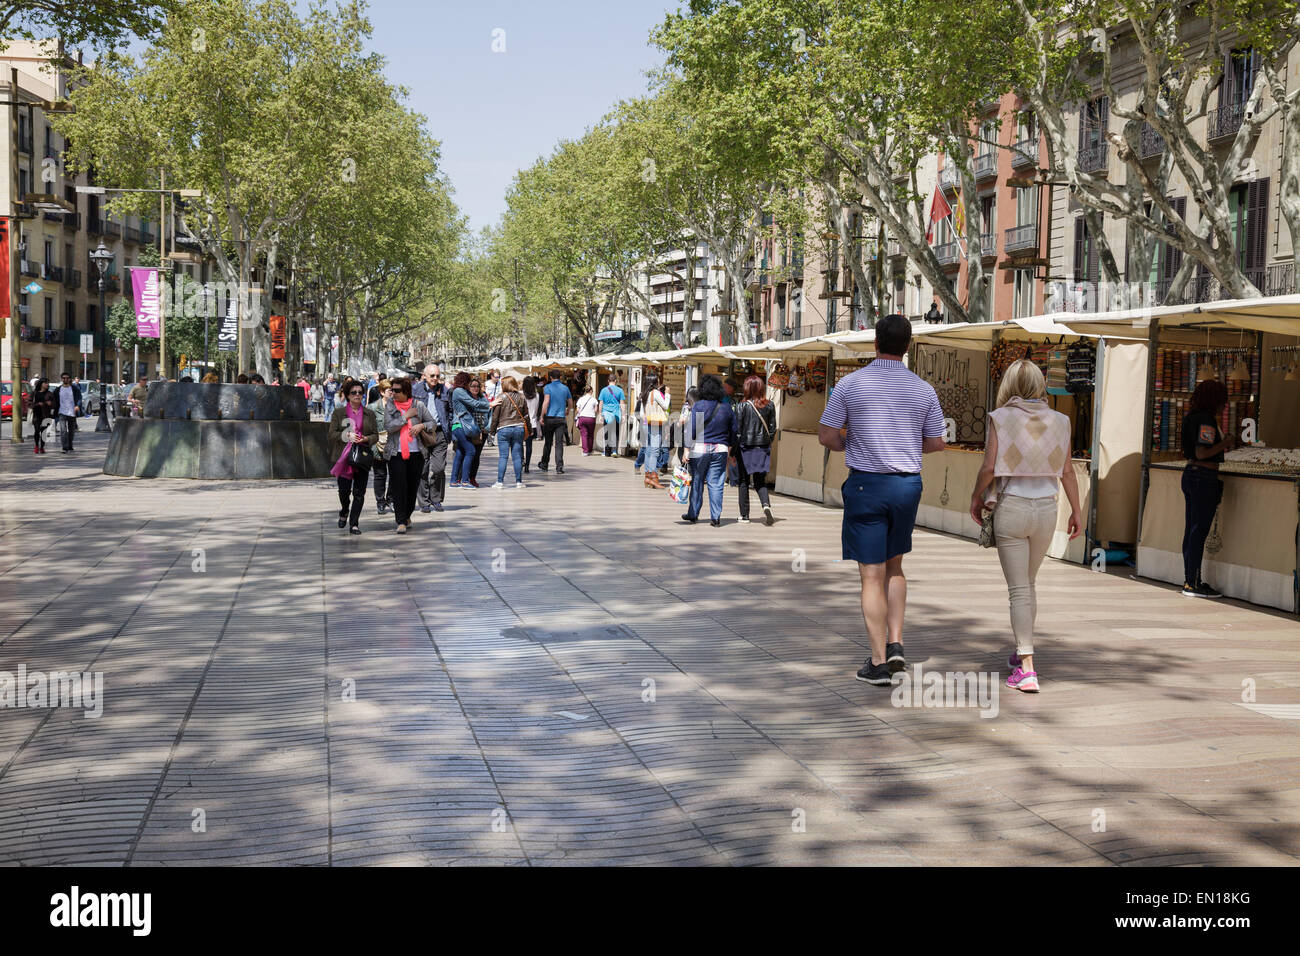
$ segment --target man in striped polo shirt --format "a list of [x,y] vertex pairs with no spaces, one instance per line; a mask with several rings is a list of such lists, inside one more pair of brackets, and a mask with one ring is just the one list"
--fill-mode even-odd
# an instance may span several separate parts
[[888,315],[875,326],[877,359],[835,385],[820,422],[819,441],[832,451],[844,451],[850,473],[842,488],[844,507],[842,534],[843,559],[859,563],[862,608],[872,655],[857,673],[858,679],[877,686],[890,686],[893,673],[905,667],[902,639],[907,587],[901,560],[912,549],[912,533],[921,495],[921,455],[944,449],[945,422],[935,390],[902,364],[911,340],[911,325],[904,315]]

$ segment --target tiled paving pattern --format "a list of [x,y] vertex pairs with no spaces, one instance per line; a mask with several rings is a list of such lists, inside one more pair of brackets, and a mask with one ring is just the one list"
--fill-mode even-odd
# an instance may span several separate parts
[[[1300,704],[1300,629],[1295,618],[1238,605],[1189,602],[1167,588],[1048,561],[1040,577],[1042,695],[1001,694],[995,719],[970,708],[894,708],[888,692],[853,680],[865,649],[853,568],[838,562],[839,512],[776,497],[777,526],[735,524],[735,492],[729,489],[723,528],[677,524],[680,508],[631,477],[630,464],[570,454],[570,475],[532,478],[527,490],[489,491],[496,452],[485,454],[482,491],[452,492],[446,514],[423,517],[404,539],[369,508],[360,539],[335,529],[336,495],[329,483],[202,483],[108,479],[98,472],[105,444],[83,431],[75,458],[0,445],[0,669],[103,671],[106,701],[99,720],[70,709],[0,709],[0,863],[174,865],[197,863],[408,864],[1294,864],[1300,856],[1300,721],[1258,714],[1238,704],[1248,678],[1260,704]],[[1007,600],[995,555],[949,537],[920,532],[910,561],[909,659],[927,669],[1006,672]],[[792,571],[794,549],[804,549],[806,570]]]

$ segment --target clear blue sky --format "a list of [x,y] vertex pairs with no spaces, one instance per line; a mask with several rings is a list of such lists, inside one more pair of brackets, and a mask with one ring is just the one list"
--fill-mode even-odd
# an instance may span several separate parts
[[[648,32],[680,4],[672,0],[436,0],[373,0],[368,12],[374,29],[371,47],[387,58],[389,79],[410,89],[409,106],[427,117],[429,132],[442,143],[442,165],[456,192],[455,198],[474,230],[495,224],[504,212],[504,194],[516,171],[549,153],[558,139],[579,137],[619,100],[643,94],[647,87],[645,72],[663,64],[662,52],[648,44]],[[505,53],[492,53],[493,30],[505,30]]]

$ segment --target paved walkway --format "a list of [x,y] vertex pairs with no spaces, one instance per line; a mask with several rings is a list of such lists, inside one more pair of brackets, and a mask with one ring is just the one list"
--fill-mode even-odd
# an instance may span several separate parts
[[[1002,689],[995,718],[971,707],[893,707],[890,692],[853,680],[866,653],[853,567],[838,562],[839,512],[776,497],[777,526],[738,525],[732,489],[722,529],[678,524],[681,508],[632,477],[630,464],[570,454],[570,475],[532,478],[526,490],[489,491],[496,452],[485,454],[482,491],[452,492],[445,515],[422,516],[404,539],[369,507],[359,539],[337,531],[335,493],[328,482],[202,483],[105,478],[102,440],[83,431],[75,457],[0,446],[0,671],[102,671],[103,717],[89,720],[74,708],[0,709],[0,863],[178,865],[195,863],[458,864],[1296,864],[1300,851],[1300,634],[1296,619],[1237,604],[1191,602],[1164,587],[1048,561],[1040,577],[1042,694],[1031,697]],[[925,670],[1006,674],[1007,598],[995,555],[950,537],[920,532],[910,560],[909,660]],[[1254,682],[1257,710],[1242,705],[1243,681]]]

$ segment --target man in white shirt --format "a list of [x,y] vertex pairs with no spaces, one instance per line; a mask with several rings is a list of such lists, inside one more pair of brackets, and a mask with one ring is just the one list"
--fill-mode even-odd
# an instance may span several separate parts
[[72,376],[66,372],[61,375],[61,384],[53,389],[62,439],[62,449],[65,454],[73,451],[73,437],[77,427],[77,418],[83,407],[82,397],[80,388],[72,382]]

